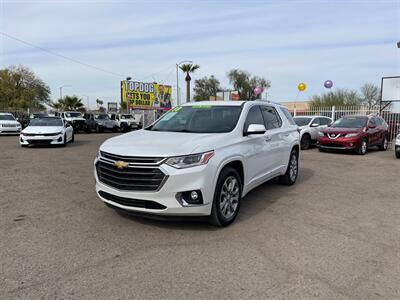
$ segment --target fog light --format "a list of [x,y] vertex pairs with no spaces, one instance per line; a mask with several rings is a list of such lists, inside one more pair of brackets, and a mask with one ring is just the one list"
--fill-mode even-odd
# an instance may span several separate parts
[[62,137],[59,137],[57,140],[57,142],[62,142]]
[[200,190],[192,190],[194,191],[189,191],[177,193],[176,196],[175,196],[179,203],[183,206],[200,205],[203,204],[203,199],[202,194]]
[[197,200],[198,198],[198,193],[196,191],[192,191],[190,194],[191,199],[193,200]]

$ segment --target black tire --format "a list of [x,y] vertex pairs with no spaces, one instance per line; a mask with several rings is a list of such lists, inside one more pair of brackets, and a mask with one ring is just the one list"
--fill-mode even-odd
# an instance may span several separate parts
[[380,145],[379,146],[379,150],[384,151],[386,151],[388,147],[388,139],[387,135],[385,135]]
[[367,139],[363,138],[360,145],[357,150],[357,153],[360,155],[365,155],[367,152],[368,147],[368,143]]
[[296,182],[298,175],[298,162],[299,154],[297,150],[293,149],[290,154],[288,165],[286,172],[284,175],[278,177],[278,179],[281,184],[288,185],[292,185]]
[[396,151],[395,154],[396,158],[400,159],[400,151]]
[[311,138],[309,134],[304,134],[301,139],[301,143],[300,141],[301,146],[301,150],[306,150],[310,148],[311,142]]
[[[220,174],[216,185],[210,218],[210,223],[215,226],[224,227],[229,225],[234,222],[237,216],[240,209],[241,196],[242,192],[242,184],[240,176],[238,172],[234,169],[230,167],[225,167]],[[232,191],[227,190],[227,183],[228,185],[232,184]],[[225,204],[224,206],[223,201]]]
[[65,147],[67,144],[67,136],[65,132],[63,139],[63,142],[62,147]]

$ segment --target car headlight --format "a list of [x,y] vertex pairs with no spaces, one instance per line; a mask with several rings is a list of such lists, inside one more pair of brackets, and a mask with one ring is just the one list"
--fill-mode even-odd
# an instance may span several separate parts
[[318,132],[319,136],[324,136],[324,133],[322,132]]
[[198,166],[207,164],[210,159],[214,156],[214,151],[211,151],[207,152],[198,154],[183,156],[169,158],[166,162],[166,164],[175,168],[180,169]]
[[348,133],[350,134],[347,134],[346,133],[345,138],[350,138],[358,136],[358,133]]

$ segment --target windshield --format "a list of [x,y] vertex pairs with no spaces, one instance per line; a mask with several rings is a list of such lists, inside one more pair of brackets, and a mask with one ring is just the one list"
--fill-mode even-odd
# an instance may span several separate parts
[[302,117],[295,117],[294,119],[295,123],[299,126],[305,126],[309,124],[312,118]]
[[338,128],[361,128],[365,127],[367,122],[367,118],[365,117],[344,117],[332,123],[331,127]]
[[109,116],[104,114],[105,115],[99,115],[95,118],[98,119],[105,120],[109,119]]
[[34,118],[29,124],[29,126],[63,126],[63,123],[61,118]]
[[147,130],[159,131],[182,132],[205,133],[219,133],[230,132],[235,128],[241,112],[241,106],[221,106],[199,105],[189,106],[177,107],[163,116],[158,122]]
[[131,115],[121,115],[120,118],[123,119],[130,119],[134,117]]
[[82,117],[82,114],[78,112],[67,112],[66,111],[65,116],[69,118],[73,118]]
[[8,115],[8,114],[6,115],[0,115],[0,119],[1,121],[6,120],[15,120],[15,119],[12,115]]

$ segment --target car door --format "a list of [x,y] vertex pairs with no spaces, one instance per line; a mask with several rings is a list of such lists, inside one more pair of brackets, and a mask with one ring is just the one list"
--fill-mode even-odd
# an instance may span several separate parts
[[379,129],[375,121],[375,117],[374,119],[373,117],[369,119],[368,124],[368,131],[367,129],[368,136],[368,143],[369,145],[373,145],[377,144],[378,141]]
[[268,145],[267,150],[268,150],[265,154],[266,158],[264,158],[269,161],[268,168],[265,173],[274,173],[284,165],[287,163],[287,159],[289,156],[289,148],[285,138],[289,133],[282,130],[282,120],[277,111],[273,106],[263,105],[261,107],[266,129],[266,140]]
[[245,158],[246,162],[246,175],[248,179],[248,184],[250,187],[256,185],[260,182],[263,181],[266,171],[271,168],[271,161],[266,154],[268,153],[268,149],[270,146],[269,141],[267,141],[268,137],[264,134],[260,134],[244,135],[250,124],[254,124],[265,125],[264,119],[259,105],[253,105],[249,110],[247,114],[243,130],[244,134],[243,150],[245,149],[243,154]]

